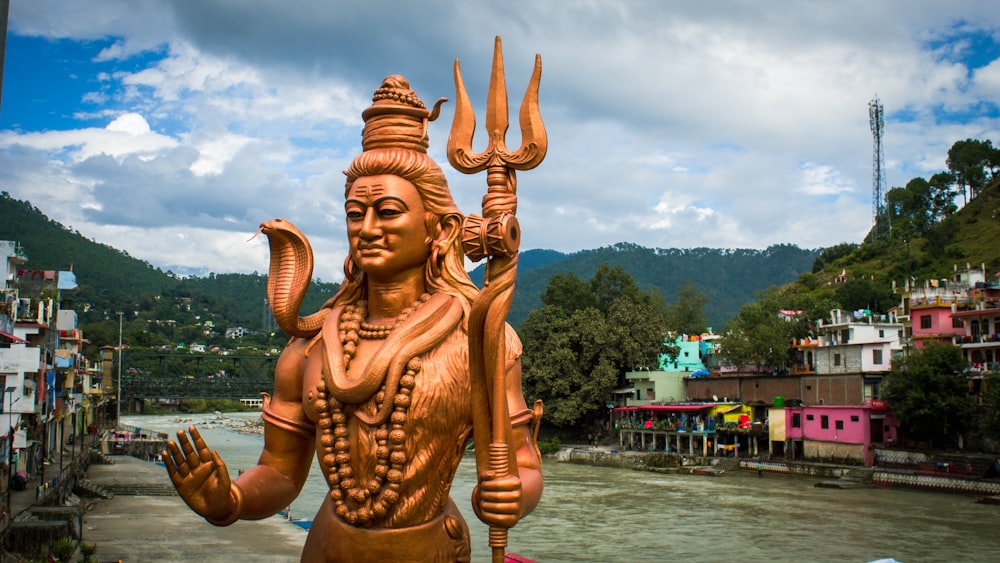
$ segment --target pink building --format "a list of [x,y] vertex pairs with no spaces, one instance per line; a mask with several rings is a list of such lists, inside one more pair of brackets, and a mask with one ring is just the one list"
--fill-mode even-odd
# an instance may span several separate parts
[[911,337],[913,346],[918,349],[922,349],[928,341],[934,341],[951,345],[955,337],[961,337],[966,332],[962,321],[953,317],[956,307],[955,299],[942,298],[939,296],[930,300],[916,299],[911,301],[909,316],[910,317],[912,333]]
[[[818,405],[784,408],[784,444],[772,444],[772,450],[776,446],[782,447],[787,458],[794,459],[801,458],[838,460],[853,459],[871,465],[874,458],[874,447],[890,446],[897,441],[898,423],[880,400],[874,400],[862,406]],[[777,438],[772,431],[772,443]]]

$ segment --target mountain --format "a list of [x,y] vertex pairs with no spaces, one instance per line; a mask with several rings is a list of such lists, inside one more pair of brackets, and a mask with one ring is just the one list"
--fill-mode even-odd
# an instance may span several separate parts
[[[146,328],[131,327],[137,334],[130,342],[140,341],[152,330],[148,325],[168,320],[174,321],[162,338],[191,340],[199,335],[193,328],[209,318],[218,331],[233,325],[259,330],[271,330],[271,321],[265,306],[266,275],[254,274],[214,273],[204,277],[182,278],[97,241],[90,240],[52,220],[29,202],[14,199],[6,193],[0,193],[0,240],[14,240],[21,244],[31,269],[74,270],[80,289],[74,300],[86,333],[96,345],[108,344],[112,334],[117,339],[117,311],[126,311],[126,321],[144,320]],[[650,249],[622,242],[609,247],[566,254],[551,250],[527,250],[519,256],[519,274],[509,320],[517,327],[541,301],[540,297],[552,275],[570,273],[588,281],[602,264],[623,267],[644,291],[655,287],[668,303],[675,299],[679,288],[689,279],[708,299],[704,312],[716,331],[745,303],[754,299],[754,293],[770,286],[788,283],[810,268],[819,251],[801,249],[791,245],[777,245],[764,250],[678,249]],[[336,291],[336,284],[313,284],[302,310],[313,312]],[[481,286],[484,266],[480,265],[469,274]]]
[[[742,249],[651,249],[628,243],[620,243],[612,246],[569,254],[562,254],[549,250],[523,252],[519,259],[519,271],[509,318],[515,327],[526,319],[530,311],[541,306],[541,295],[553,275],[571,273],[583,280],[589,280],[601,265],[620,266],[633,277],[640,288],[647,291],[655,288],[669,304],[675,300],[682,285],[689,280],[707,297],[704,312],[712,328],[718,332],[742,305],[753,300],[756,293],[773,285],[779,286],[797,279],[800,274],[809,271],[820,250],[804,250],[792,245],[775,245],[764,250]],[[479,266],[472,273],[473,280],[481,284],[484,266]]]
[[[118,342],[118,312],[123,312],[127,334],[134,333],[127,342],[156,342],[151,333],[161,332],[164,339],[191,343],[196,339],[207,340],[204,327],[207,320],[221,333],[227,328],[239,326],[270,332],[272,321],[265,304],[266,276],[255,274],[212,274],[203,278],[182,278],[159,269],[120,250],[87,238],[51,219],[29,202],[15,199],[5,192],[0,192],[0,239],[19,242],[28,260],[24,268],[36,270],[73,270],[78,283],[78,291],[65,297],[73,301],[86,336],[94,347]],[[304,309],[315,310],[337,290],[337,284],[313,283],[303,304]],[[169,331],[153,325],[162,321],[169,321]],[[279,335],[275,340],[281,342],[285,337]]]

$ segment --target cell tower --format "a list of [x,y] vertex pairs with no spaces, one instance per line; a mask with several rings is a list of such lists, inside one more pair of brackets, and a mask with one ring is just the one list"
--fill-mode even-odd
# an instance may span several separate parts
[[884,128],[883,107],[877,95],[869,103],[870,126],[873,137],[873,191],[872,195],[873,209],[873,217],[872,240],[876,240],[888,234],[889,228],[889,217],[885,209],[884,155],[882,142]]

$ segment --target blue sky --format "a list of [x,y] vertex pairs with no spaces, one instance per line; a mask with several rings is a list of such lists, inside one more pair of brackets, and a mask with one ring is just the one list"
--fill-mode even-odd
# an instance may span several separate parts
[[[337,2],[94,0],[15,0],[11,5],[0,118],[0,190],[30,201],[49,217],[166,270],[184,274],[266,271],[267,249],[262,237],[247,242],[261,221],[280,216],[293,221],[309,236],[317,253],[316,276],[337,282],[345,250],[342,171],[360,148],[360,114],[385,75],[404,74],[425,102],[453,96],[452,63],[458,58],[481,125],[494,36],[502,35],[512,113],[524,90],[536,52],[542,55],[541,111],[551,140],[548,156],[538,169],[518,175],[523,248],[549,248],[569,252],[627,242],[658,248],[761,248],[782,242],[812,248],[862,240],[872,220],[872,142],[866,105],[877,93],[886,111],[884,147],[889,188],[942,171],[948,147],[964,138],[1000,140],[1000,12],[988,2],[755,2],[669,3],[653,0],[517,0],[510,2]],[[449,103],[430,128],[431,152],[445,168],[458,204],[467,213],[477,213],[486,180],[451,172],[443,153],[455,104]],[[519,140],[514,116],[509,145]]]

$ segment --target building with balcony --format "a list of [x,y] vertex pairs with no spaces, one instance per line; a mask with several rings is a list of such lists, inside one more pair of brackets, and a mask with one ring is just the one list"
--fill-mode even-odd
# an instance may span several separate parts
[[963,334],[953,337],[953,343],[960,347],[963,356],[968,363],[968,377],[970,393],[981,400],[986,390],[984,383],[986,374],[1000,372],[1000,275],[995,275],[991,282],[982,281],[970,290],[970,308],[952,313],[953,320],[963,324]]
[[658,369],[645,369],[627,372],[625,376],[632,386],[616,390],[616,395],[624,400],[624,406],[642,406],[657,403],[672,403],[685,400],[685,379],[694,375],[709,376],[705,361],[714,356],[714,335],[707,334],[699,336],[677,336],[664,343],[678,348],[677,356],[662,354],[659,359]]
[[94,421],[94,413],[105,400],[100,384],[99,370],[84,358],[82,347],[86,342],[68,297],[77,290],[76,277],[71,271],[33,270],[21,268],[28,260],[13,241],[0,241],[0,275],[3,281],[3,305],[0,311],[0,377],[4,399],[0,408],[0,432],[4,433],[2,456],[7,471],[29,475],[44,474],[44,462],[56,451],[67,446]]

